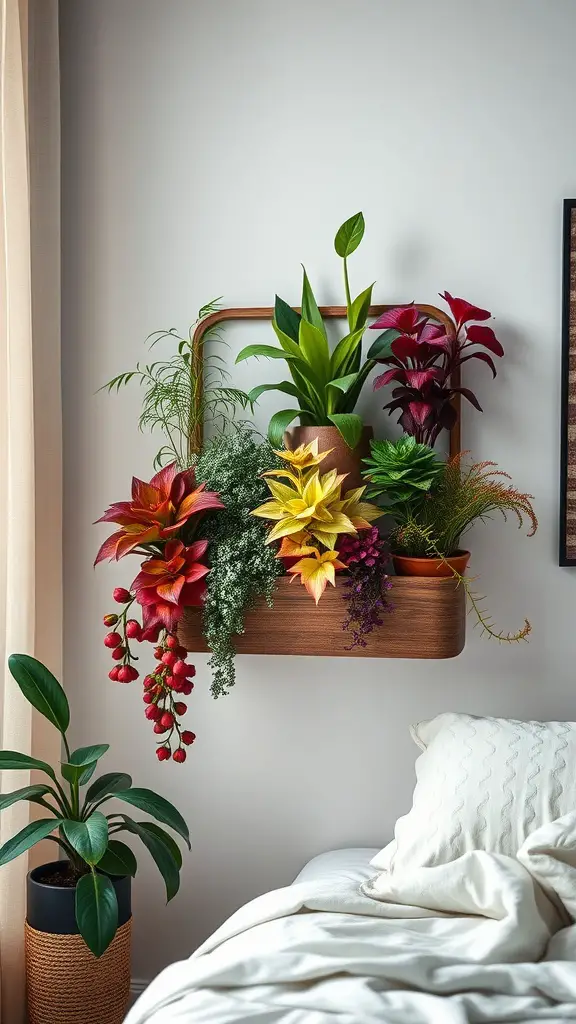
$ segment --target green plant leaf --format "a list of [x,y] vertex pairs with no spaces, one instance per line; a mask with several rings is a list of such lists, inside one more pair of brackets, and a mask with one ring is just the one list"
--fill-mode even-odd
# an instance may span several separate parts
[[334,387],[346,394],[355,382],[356,382],[358,375],[357,373],[352,373],[343,377],[330,381],[328,385]]
[[352,364],[355,354],[361,343],[364,332],[363,327],[347,335],[339,341],[334,350],[331,357],[331,372],[333,377],[338,378],[345,375],[350,372],[352,368]]
[[141,825],[146,831],[155,836],[166,845],[176,863],[179,870],[182,868],[182,854],[178,845],[171,835],[155,823],[151,822],[142,822]]
[[377,337],[371,346],[367,354],[367,359],[372,360],[385,359],[393,355],[391,346],[395,339],[402,333],[395,329],[390,328]]
[[356,375],[356,380],[347,392],[344,401],[339,404],[339,411],[350,413],[354,410],[365,382],[370,372],[374,368],[375,364],[372,360],[367,360]]
[[274,318],[271,323],[282,348],[285,352],[291,354],[296,359],[302,359],[302,355],[300,351],[298,341],[295,341],[279,327],[277,322]]
[[45,762],[17,752],[16,751],[0,751],[0,770],[36,770],[43,771],[56,781],[56,776],[54,771],[50,765]]
[[57,828],[64,823],[62,818],[50,818],[37,820],[30,823],[14,836],[9,839],[0,849],[0,868],[28,850],[38,842],[50,835]]
[[260,385],[254,388],[248,393],[251,402],[256,402],[263,393],[271,391],[279,391],[296,398],[300,398],[300,393],[295,384],[287,381],[283,381],[276,384],[268,384]]
[[252,344],[243,348],[236,358],[235,363],[237,364],[251,357],[262,357],[276,359],[282,359],[289,360],[299,358],[292,354],[280,349],[264,344]]
[[86,802],[94,803],[103,797],[107,796],[111,796],[123,790],[129,789],[132,785],[132,777],[126,773],[112,772],[101,776],[91,785],[86,794]]
[[85,766],[89,765],[94,761],[99,760],[109,749],[109,744],[99,744],[78,748],[71,753],[69,763],[78,766]]
[[79,784],[81,779],[88,770],[95,770],[97,763],[97,759],[87,765],[75,765],[69,762],[61,762],[61,773],[63,778],[68,782],[74,785]]
[[98,762],[94,761],[85,768],[84,769],[78,780],[78,784],[82,786],[86,785],[90,780],[94,774]]
[[325,335],[312,324],[303,319],[300,324],[300,350],[302,355],[320,386],[326,386],[331,377],[331,359],[329,347]]
[[339,228],[335,238],[334,245],[336,252],[340,257],[345,258],[351,255],[359,245],[362,240],[365,229],[364,215],[360,212],[351,217]]
[[163,878],[166,889],[167,903],[177,894],[180,884],[180,877],[178,863],[167,844],[152,831],[147,822],[137,822],[128,816],[123,816],[126,829],[139,837],[151,854]]
[[126,844],[114,839],[110,839],[107,849],[98,863],[98,870],[106,872],[108,874],[121,877],[127,875],[134,877],[137,871],[137,863],[136,858],[132,850]]
[[301,319],[301,315],[276,294],[275,299],[275,306],[274,319],[280,331],[289,337],[293,342],[298,343],[299,331],[299,324]]
[[44,795],[54,793],[50,786],[41,784],[24,787],[7,794],[0,794],[0,812],[20,800],[26,800],[37,803]]
[[351,308],[351,322],[352,332],[361,328],[365,328],[369,308],[371,304],[374,282],[354,299]]
[[291,422],[300,416],[301,410],[282,410],[274,414],[269,423],[268,430],[268,438],[272,447],[276,449],[282,448],[284,443],[284,432]]
[[190,849],[189,829],[184,819],[178,810],[167,800],[149,789],[141,788],[131,788],[117,793],[117,799],[137,807],[171,828],[182,836]]
[[116,934],[118,923],[118,907],[115,889],[110,879],[105,875],[93,871],[80,878],[76,886],[75,907],[78,928],[87,946],[96,957],[100,957],[108,947]]
[[105,816],[99,811],[95,811],[84,821],[66,820],[62,827],[64,835],[74,849],[85,862],[92,866],[97,865],[108,846],[108,822]]
[[358,415],[350,413],[342,413],[338,414],[332,414],[328,417],[332,423],[336,426],[348,446],[352,449],[356,448],[360,440],[363,427],[363,423],[361,419]]
[[60,684],[48,669],[38,660],[30,656],[22,654],[14,654],[9,657],[8,662],[9,669],[24,696],[32,706],[46,718],[64,735],[69,725],[70,717],[69,704],[63,689]]
[[[302,319],[312,325],[327,339],[326,328],[309,281],[305,267],[303,265],[302,308]],[[301,346],[301,334],[299,330],[299,341]]]

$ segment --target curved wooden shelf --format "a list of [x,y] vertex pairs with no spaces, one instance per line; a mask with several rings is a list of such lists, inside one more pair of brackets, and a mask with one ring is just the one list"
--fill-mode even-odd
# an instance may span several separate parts
[[[393,589],[388,593],[395,610],[384,615],[383,625],[367,637],[367,647],[346,650],[349,635],[342,630],[345,608],[340,588],[327,587],[316,609],[311,598],[297,579],[293,582],[286,576],[279,579],[272,609],[263,600],[247,615],[245,633],[238,635],[235,646],[238,654],[382,658],[445,659],[458,656],[464,648],[466,609],[464,589],[452,578],[392,577]],[[191,652],[208,652],[202,633],[201,609],[187,608],[179,631],[183,645]]]

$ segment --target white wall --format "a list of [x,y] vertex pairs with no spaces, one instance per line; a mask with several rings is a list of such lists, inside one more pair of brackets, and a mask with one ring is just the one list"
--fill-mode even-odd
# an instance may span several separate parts
[[[415,753],[406,731],[410,722],[449,709],[516,716],[574,717],[575,574],[556,565],[558,487],[561,199],[576,192],[576,136],[574,132],[576,7],[573,0],[354,0],[62,0],[62,78],[63,98],[66,672],[79,742],[110,740],[109,762],[172,797],[190,821],[193,838],[179,897],[165,910],[159,881],[143,855],[137,886],[134,975],[143,978],[189,951],[241,902],[287,882],[311,854],[346,844],[383,845],[410,798]],[[186,328],[201,303],[222,293],[228,305],[269,304],[275,291],[296,302],[300,260],[305,261],[323,301],[341,300],[339,268],[331,243],[337,225],[361,207],[369,229],[352,267],[358,291],[376,276],[378,301],[429,301],[444,287],[493,310],[508,354],[495,383],[481,365],[465,374],[486,411],[465,413],[464,440],[479,458],[497,459],[535,497],[542,529],[532,542],[498,522],[473,533],[473,562],[498,623],[513,630],[527,614],[535,627],[531,644],[509,648],[470,633],[466,652],[453,662],[239,658],[237,691],[213,704],[202,655],[189,719],[199,738],[185,766],[157,765],[137,686],[111,685],[100,625],[113,585],[129,582],[136,565],[90,568],[104,530],[91,525],[109,502],[127,496],[130,474],[148,476],[155,443],[135,429],[140,397],[133,390],[116,399],[94,393],[104,381],[142,356],[144,337],[159,326]],[[381,413],[376,424],[381,434],[392,428]],[[252,373],[271,374],[275,368],[261,362]]]

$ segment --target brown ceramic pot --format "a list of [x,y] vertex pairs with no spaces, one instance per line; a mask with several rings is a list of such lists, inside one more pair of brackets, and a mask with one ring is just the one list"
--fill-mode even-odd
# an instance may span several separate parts
[[355,449],[350,449],[336,427],[332,426],[315,427],[311,426],[296,426],[288,429],[284,436],[285,445],[289,450],[293,450],[303,444],[307,444],[318,438],[320,452],[334,449],[320,464],[320,472],[326,472],[334,468],[340,473],[346,473],[347,477],[342,486],[342,492],[362,486],[365,482],[361,477],[362,460],[370,454],[370,441],[373,436],[373,430],[371,426],[364,426],[359,443]]
[[435,558],[423,558],[399,555],[393,555],[393,563],[397,576],[444,577],[449,577],[453,575],[450,569],[450,565],[460,574],[464,574],[470,558],[470,551],[459,551],[443,560]]

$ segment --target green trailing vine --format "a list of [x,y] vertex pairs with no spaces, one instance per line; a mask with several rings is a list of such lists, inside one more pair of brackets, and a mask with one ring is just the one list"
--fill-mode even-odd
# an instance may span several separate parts
[[[194,366],[192,339],[197,325],[220,308],[220,300],[216,299],[201,307],[196,321],[190,328],[187,336],[181,337],[175,329],[155,331],[146,339],[151,350],[166,339],[176,344],[176,351],[169,357],[148,362],[138,362],[134,369],[117,375],[100,389],[115,393],[135,380],[144,391],[139,424],[140,431],[161,431],[166,439],[153,461],[156,468],[175,461],[181,469],[189,466],[194,458],[190,445],[198,424],[206,424],[211,432],[217,434],[239,425],[237,414],[238,408],[253,411],[253,404],[244,392],[229,385],[230,375],[225,368],[225,361],[218,352],[203,350],[204,386],[199,389]],[[216,325],[206,331],[201,342],[203,349],[207,342],[225,344],[220,328]]]
[[209,541],[210,572],[206,578],[207,592],[203,613],[203,633],[212,653],[209,663],[213,677],[211,692],[214,697],[226,695],[235,682],[234,650],[234,635],[244,632],[244,614],[262,597],[271,606],[277,578],[284,573],[283,566],[266,542],[267,524],[251,515],[251,511],[268,498],[268,489],[261,475],[266,470],[279,467],[280,463],[269,444],[248,427],[242,427],[232,434],[219,436],[206,443],[196,465],[197,478],[205,481],[208,488],[219,493],[226,508],[205,519],[203,534]]

